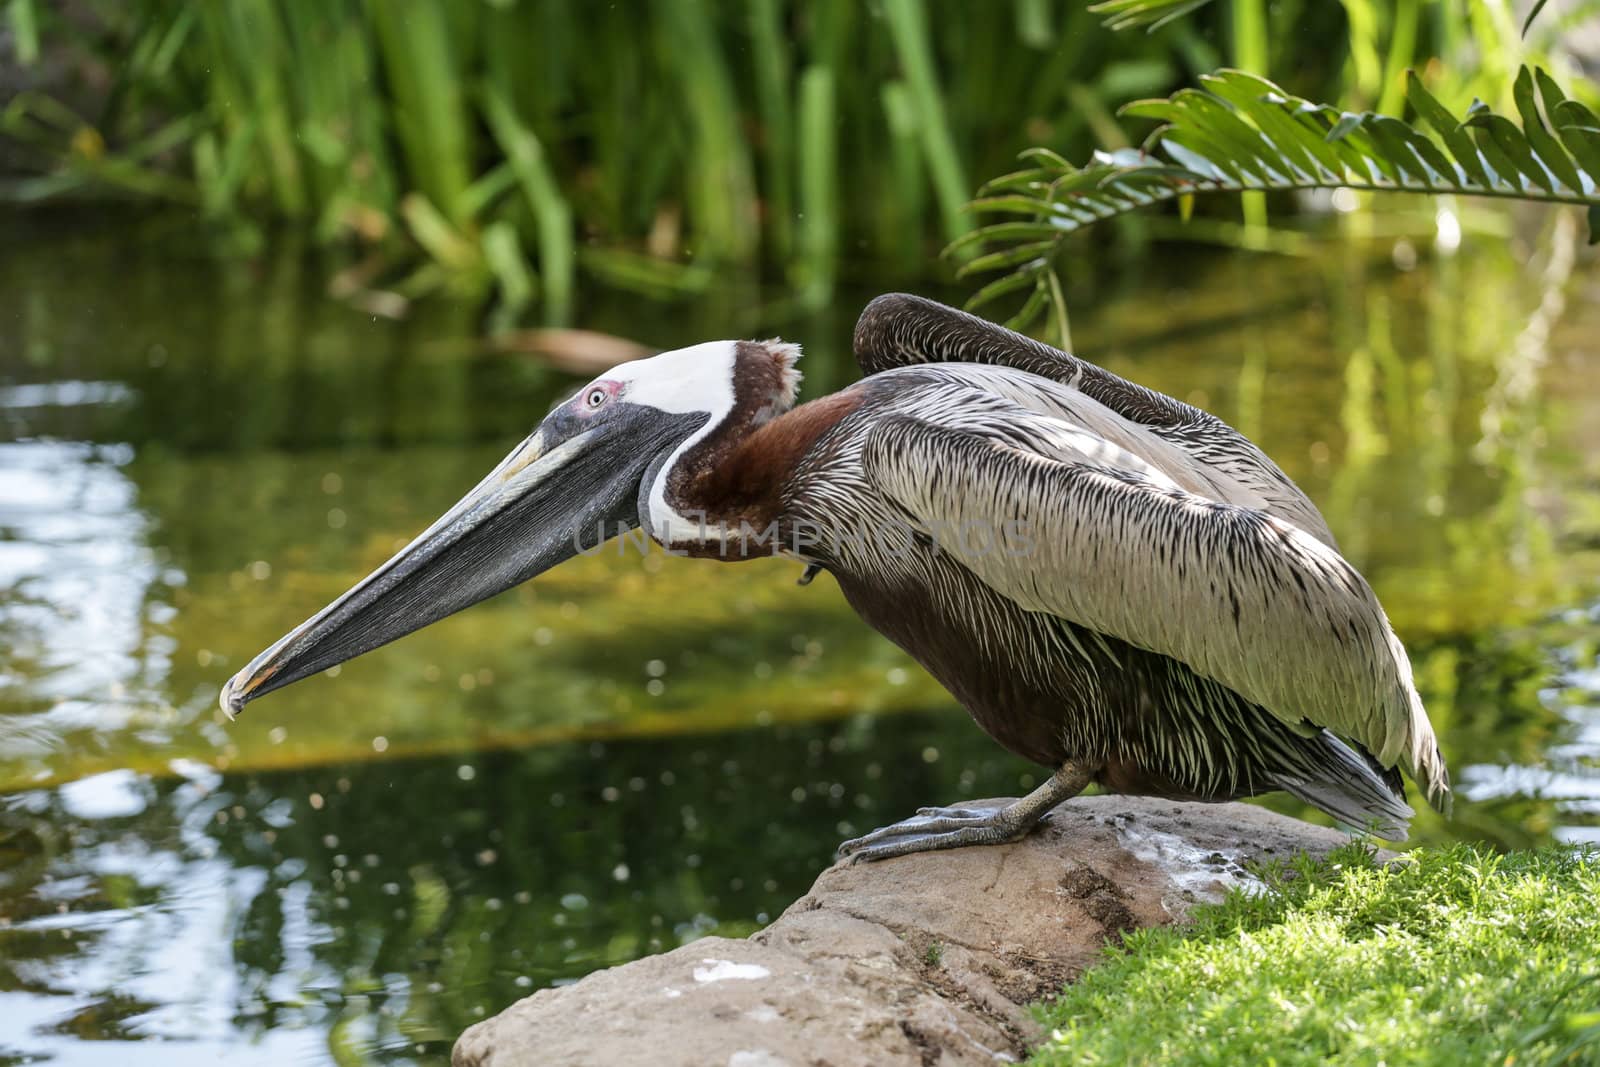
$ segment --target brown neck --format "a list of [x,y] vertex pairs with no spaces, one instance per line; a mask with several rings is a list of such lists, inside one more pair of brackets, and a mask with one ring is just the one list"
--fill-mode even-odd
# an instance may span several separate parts
[[[726,432],[731,426],[721,427],[680,460],[669,479],[668,489],[673,506],[681,511],[703,514],[707,523],[737,530],[744,523],[755,533],[781,527],[788,480],[820,438],[861,403],[864,395],[858,385],[837,393],[805,404],[753,427]],[[781,538],[771,538],[750,544],[749,554],[771,555],[782,547]],[[721,545],[712,545],[699,552],[694,546],[685,546],[691,554],[743,558],[737,550],[725,552]]]

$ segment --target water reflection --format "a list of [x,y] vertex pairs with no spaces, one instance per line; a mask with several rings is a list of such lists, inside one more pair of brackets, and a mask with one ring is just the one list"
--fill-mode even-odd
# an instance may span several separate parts
[[[624,557],[579,560],[462,615],[260,703],[231,726],[214,709],[216,688],[245,658],[344,589],[451,503],[536,422],[568,380],[535,361],[478,350],[470,309],[425,304],[410,322],[371,321],[307,290],[292,247],[258,262],[199,263],[144,230],[58,227],[32,234],[51,254],[0,256],[0,285],[19,311],[0,318],[0,867],[0,1061],[441,1062],[460,1028],[526,992],[702,934],[748,932],[803,891],[839,839],[928,803],[1028,789],[1037,771],[1004,757],[906,657],[860,626],[825,579],[796,590],[797,567]],[[1072,328],[1085,354],[1247,426],[1324,507],[1347,552],[1369,574],[1412,652],[1420,687],[1463,787],[1455,822],[1419,818],[1420,841],[1477,838],[1508,846],[1600,836],[1600,437],[1600,273],[1548,241],[1480,247],[1397,271],[1386,249],[1334,242],[1318,261],[1175,261],[1083,294]],[[847,335],[863,294],[804,321],[763,306],[593,304],[584,324],[668,347],[729,333],[803,337],[810,396],[851,379]],[[119,249],[148,249],[132,270]]]
[[[938,796],[1016,791],[1033,782],[1034,769],[998,753],[966,723],[933,713],[738,732],[708,739],[574,744],[388,764],[349,764],[267,775],[219,774],[201,765],[181,764],[167,780],[111,771],[55,789],[6,796],[0,897],[11,903],[0,938],[0,1056],[87,1055],[80,1041],[165,1040],[164,1062],[273,1062],[361,1058],[398,1063],[441,1060],[458,1030],[528,991],[711,933],[738,936],[758,928],[804,891],[840,839]],[[885,767],[883,753],[905,754]]]
[[1559,672],[1538,690],[1537,700],[1556,723],[1553,742],[1542,746],[1536,762],[1475,763],[1467,765],[1460,774],[1462,796],[1476,805],[1539,803],[1553,812],[1551,834],[1559,841],[1600,844],[1600,646],[1595,635],[1600,632],[1600,605],[1568,611],[1550,623],[1552,644],[1565,632],[1566,640],[1551,649]]
[[[157,583],[182,584],[182,573],[163,571],[147,542],[147,521],[137,506],[137,488],[123,471],[134,451],[129,446],[34,440],[0,444],[0,642],[9,651],[0,678],[0,759],[36,757],[65,746],[107,749],[167,713],[162,686],[169,672],[173,641],[162,633],[172,608],[149,600],[150,588]],[[16,387],[8,391],[9,399],[94,402],[107,391],[77,388],[86,383],[64,383],[72,388]]]

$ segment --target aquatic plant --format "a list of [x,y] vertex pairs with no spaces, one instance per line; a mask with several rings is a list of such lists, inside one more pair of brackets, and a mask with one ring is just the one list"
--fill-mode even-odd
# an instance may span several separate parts
[[[1106,114],[1121,101],[1177,84],[1171,42],[1112,37],[1080,5],[1024,0],[998,17],[990,6],[889,1],[880,10],[839,0],[735,4],[696,0],[615,5],[271,0],[90,2],[65,10],[27,0],[10,0],[7,11],[19,77],[34,69],[42,82],[0,103],[0,135],[12,144],[0,198],[25,203],[107,195],[195,207],[230,249],[255,252],[271,224],[285,222],[353,255],[334,285],[339,294],[384,312],[432,290],[497,295],[507,322],[536,303],[547,320],[567,315],[582,271],[606,284],[677,297],[764,266],[814,307],[829,297],[843,259],[867,255],[907,274],[926,274],[938,244],[967,230],[971,173],[999,166],[1027,142],[1022,127],[1067,151],[1098,143],[1079,111]],[[82,68],[105,86],[80,92],[47,70]]]
[[[949,274],[931,253],[974,225],[964,206],[977,175],[997,172],[1030,143],[1075,158],[1128,145],[1113,110],[1128,100],[1169,91],[1226,61],[1261,74],[1287,69],[1293,91],[1362,105],[1383,68],[1457,49],[1469,16],[1425,2],[1407,43],[1406,21],[1362,0],[1341,6],[1233,0],[1147,35],[1113,33],[1079,0],[1015,0],[1007,4],[766,0],[564,4],[341,0],[136,0],[59,5],[10,0],[4,6],[22,92],[0,106],[11,178],[0,178],[0,198],[27,203],[106,195],[197,209],[216,248],[254,255],[272,226],[300,228],[342,254],[332,269],[332,291],[374,314],[400,315],[415,297],[438,291],[495,299],[490,326],[507,326],[533,310],[548,321],[569,315],[585,278],[669,299],[760,277],[788,286],[805,306],[822,307],[853,262],[871,261],[874,284]],[[47,72],[83,69],[87,90]]]

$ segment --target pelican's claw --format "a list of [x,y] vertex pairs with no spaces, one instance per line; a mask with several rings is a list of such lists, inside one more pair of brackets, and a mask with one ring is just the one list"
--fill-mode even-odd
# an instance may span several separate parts
[[923,807],[914,816],[845,842],[839,846],[838,854],[854,861],[873,861],[919,852],[977,845],[998,844],[1016,840],[1026,835],[1037,820],[1023,820],[1009,806],[989,809],[958,807]]

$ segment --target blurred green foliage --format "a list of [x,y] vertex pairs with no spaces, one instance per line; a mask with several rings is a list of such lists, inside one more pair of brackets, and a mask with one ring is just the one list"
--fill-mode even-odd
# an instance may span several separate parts
[[[820,0],[664,0],[611,4],[540,4],[507,0],[136,0],[53,5],[10,0],[11,50],[39,76],[0,110],[0,135],[11,138],[19,174],[0,183],[0,196],[27,202],[110,193],[193,206],[227,248],[255,250],[272,220],[286,220],[347,253],[334,289],[378,308],[442,288],[469,295],[496,294],[503,325],[532,308],[554,322],[570,315],[580,274],[656,295],[686,295],[759,269],[814,307],[826,302],[844,267],[869,262],[879,283],[943,270],[933,253],[973,225],[964,205],[980,177],[1000,173],[1029,145],[1077,158],[1128,144],[1113,112],[1131,99],[1167,92],[1224,63],[1279,77],[1289,91],[1350,106],[1395,109],[1399,70],[1441,56],[1462,86],[1488,84],[1514,69],[1522,51],[1510,18],[1492,1],[1319,4],[1241,0],[1209,5],[1150,34],[1112,32],[1079,0],[1012,0],[1004,3]],[[1265,209],[1250,200],[1246,218],[1260,222]]]

